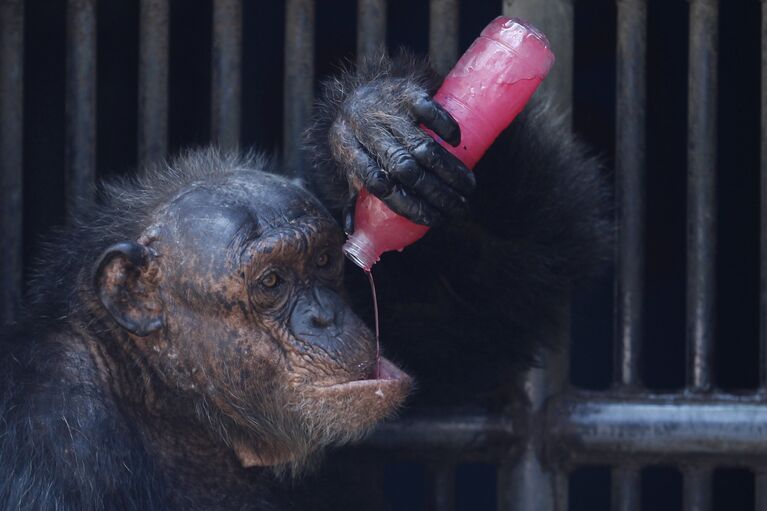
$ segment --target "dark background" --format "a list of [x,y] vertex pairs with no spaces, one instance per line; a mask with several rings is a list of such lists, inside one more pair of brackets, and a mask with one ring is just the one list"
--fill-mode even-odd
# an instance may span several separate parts
[[[756,0],[722,3],[720,10],[718,231],[716,376],[719,387],[728,390],[753,389],[757,384],[758,278],[760,3]],[[688,3],[684,0],[650,0],[648,20],[648,145],[646,318],[642,376],[648,386],[659,391],[680,389],[685,383],[685,284],[687,67]],[[25,25],[24,176],[25,260],[33,258],[40,235],[64,219],[64,48],[65,1],[28,0]],[[100,177],[131,173],[136,165],[138,8],[137,0],[100,0],[98,7],[98,166]],[[607,169],[612,167],[615,119],[615,0],[575,0],[574,130],[604,157]],[[244,1],[243,104],[242,145],[278,152],[282,138],[284,3]],[[210,105],[211,0],[175,0],[171,1],[170,151],[188,146],[205,144],[209,141]],[[576,295],[573,317],[572,380],[579,387],[602,390],[610,386],[612,361],[612,276],[609,270],[597,284]],[[353,59],[356,39],[355,0],[318,0],[316,14],[316,81],[332,73],[343,59]],[[391,49],[403,46],[425,54],[428,40],[428,0],[389,0],[388,44]],[[459,467],[457,488],[459,510],[495,510],[494,467],[471,464]],[[387,493],[392,510],[422,509],[424,500],[424,468],[404,462],[387,468]],[[575,471],[571,484],[572,510],[609,509],[609,474],[606,468],[593,467]],[[673,468],[655,467],[645,470],[643,509],[681,509],[681,477]],[[715,509],[753,509],[753,477],[743,470],[718,470],[714,481]],[[488,21],[500,12],[500,1],[463,0],[460,20],[461,50],[465,49]]]

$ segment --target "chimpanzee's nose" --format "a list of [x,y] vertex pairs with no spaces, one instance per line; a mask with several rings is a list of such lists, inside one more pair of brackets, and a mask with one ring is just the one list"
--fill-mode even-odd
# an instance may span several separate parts
[[335,294],[323,289],[316,289],[313,291],[315,306],[310,314],[311,316],[311,325],[316,328],[326,328],[335,325],[338,316],[337,312],[339,309]]

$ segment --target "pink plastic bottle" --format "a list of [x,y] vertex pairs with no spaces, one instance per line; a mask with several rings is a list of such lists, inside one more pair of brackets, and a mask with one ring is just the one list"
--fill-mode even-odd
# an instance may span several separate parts
[[[461,143],[454,148],[427,130],[439,143],[472,169],[500,133],[507,127],[523,108],[549,71],[555,59],[544,35],[525,21],[499,16],[486,27],[450,72],[434,97],[455,119],[461,130]],[[356,204],[355,217],[355,230],[343,247],[344,253],[361,268],[368,272],[383,252],[402,249],[418,240],[428,231],[428,227],[411,222],[391,211],[382,201],[362,189]]]

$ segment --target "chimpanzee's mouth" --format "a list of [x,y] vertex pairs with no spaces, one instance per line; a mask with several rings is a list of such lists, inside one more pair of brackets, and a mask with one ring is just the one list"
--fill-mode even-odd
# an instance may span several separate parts
[[403,390],[410,387],[412,383],[411,377],[386,358],[382,357],[376,367],[375,364],[366,378],[339,383],[321,387],[323,389],[335,391],[370,388],[390,388],[401,387]]

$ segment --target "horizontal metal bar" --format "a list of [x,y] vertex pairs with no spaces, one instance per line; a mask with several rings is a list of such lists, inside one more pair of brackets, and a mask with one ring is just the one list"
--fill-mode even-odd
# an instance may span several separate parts
[[674,462],[708,459],[740,465],[753,465],[767,458],[767,402],[760,398],[740,398],[729,396],[720,396],[710,400],[697,399],[692,396],[662,396],[642,398],[588,396],[554,403],[549,410],[549,447],[553,456],[574,461],[624,462],[630,456],[633,462],[667,460]]
[[169,0],[141,0],[140,7],[139,67],[138,74],[138,159],[141,165],[165,157],[167,151],[168,129],[168,70],[169,48]]
[[0,326],[15,320],[20,302],[22,289],[22,245],[23,241],[22,218],[22,173],[23,71],[23,48],[24,2],[20,0],[11,0],[0,3],[0,227],[4,239],[0,260]]
[[692,0],[690,4],[688,131],[688,185],[687,314],[689,384],[694,390],[704,391],[710,389],[713,357],[715,322],[716,196],[717,129],[716,124],[718,37],[718,0]]
[[357,57],[358,63],[367,57],[373,56],[386,49],[387,0],[358,0],[357,9]]
[[241,119],[241,72],[242,50],[242,0],[213,0],[213,34],[211,107],[212,139],[223,149],[234,149],[239,147]]
[[314,0],[287,0],[286,7],[284,100],[284,117],[283,148],[286,170],[295,176],[300,177],[304,175],[304,164],[301,148],[302,135],[310,120],[313,100],[314,63],[315,5]]
[[[623,465],[629,456],[633,464],[656,462],[683,463],[694,461],[712,461],[738,466],[758,466],[767,462],[767,402],[760,396],[737,397],[728,395],[700,396],[694,394],[639,396],[631,394],[579,393],[557,398],[548,404],[534,434],[544,443],[547,460],[566,467],[574,463],[604,463]],[[503,460],[525,447],[525,435],[508,417],[454,413],[441,416],[414,416],[382,425],[365,442],[366,446],[396,450],[447,450],[476,453],[491,453],[490,458]]]
[[79,199],[86,198],[92,194],[96,171],[96,0],[69,0],[67,6],[66,93],[66,181],[68,208],[68,215],[72,215]]
[[458,59],[459,45],[459,7],[458,0],[430,0],[429,32],[429,54],[431,63],[434,69],[442,75],[446,75]]
[[646,59],[646,28],[647,9],[646,0],[618,0],[618,14],[616,137],[616,210],[618,218],[616,253],[617,276],[615,289],[616,325],[616,383],[628,387],[637,387],[640,383],[640,356],[642,336],[644,300],[645,181],[646,79],[645,65]]
[[456,413],[438,416],[416,416],[385,423],[378,427],[372,435],[365,440],[365,446],[386,449],[450,450],[463,451],[481,451],[489,448],[499,451],[505,446],[509,446],[518,440],[510,419],[504,417]]

